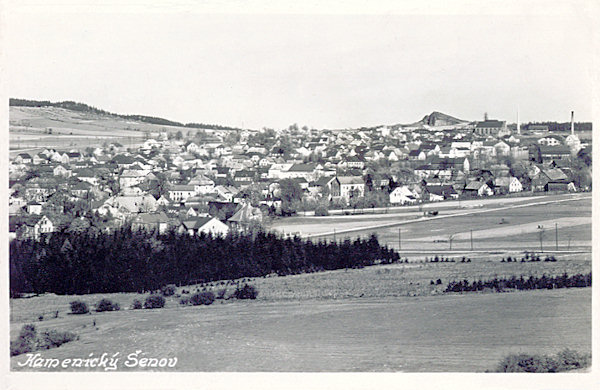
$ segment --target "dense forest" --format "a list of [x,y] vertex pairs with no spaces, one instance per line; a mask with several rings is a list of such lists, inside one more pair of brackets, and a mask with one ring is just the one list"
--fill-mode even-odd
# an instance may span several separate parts
[[163,118],[140,115],[126,115],[111,113],[83,103],[79,103],[71,101],[56,102],[9,98],[9,106],[32,107],[54,107],[66,109],[74,111],[83,112],[101,115],[106,115],[128,120],[133,120],[157,125],[207,129],[222,130],[239,130],[241,129],[224,126],[210,124],[196,123],[189,123],[185,124],[178,122],[168,120]]
[[159,235],[125,228],[109,233],[54,233],[39,240],[13,240],[10,244],[10,285],[12,297],[25,292],[68,294],[130,292],[154,290],[168,284],[184,285],[201,282],[263,276],[274,273],[282,275],[346,268],[359,268],[380,262],[389,263],[399,259],[398,253],[379,244],[375,234],[367,240],[347,240],[340,243],[304,240],[298,237],[284,239],[274,233],[258,232],[246,234],[236,233],[221,237],[206,235],[193,236],[171,232]]
[[[548,126],[548,131],[553,132],[570,132],[570,122],[561,122],[563,123],[555,122],[532,122],[530,123],[522,124],[521,127],[523,129],[529,129],[530,126],[537,126],[541,125],[544,126]],[[592,122],[574,122],[574,131],[592,131]]]

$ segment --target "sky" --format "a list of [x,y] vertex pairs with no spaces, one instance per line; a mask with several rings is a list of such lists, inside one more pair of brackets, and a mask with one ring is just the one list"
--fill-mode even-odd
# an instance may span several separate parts
[[373,8],[352,0],[345,9],[337,2],[306,8],[285,7],[268,1],[266,7],[235,1],[227,3],[228,7],[210,8],[221,2],[195,2],[191,0],[172,0],[168,6],[132,0],[84,3],[67,0],[45,2],[29,0],[9,3],[3,25],[8,96],[51,101],[74,100],[116,113],[153,115],[181,122],[198,122],[250,128],[282,128],[294,123],[316,128],[344,128],[415,122],[435,110],[466,120],[481,120],[487,111],[490,118],[515,122],[519,110],[521,122],[551,120],[568,122],[573,109],[577,121],[592,121],[593,101],[599,97],[597,76],[598,32],[590,15],[599,8],[591,1],[568,1],[488,2],[489,7],[473,6],[482,2],[456,1],[450,9],[435,1],[430,9],[403,2],[404,9],[383,1]]

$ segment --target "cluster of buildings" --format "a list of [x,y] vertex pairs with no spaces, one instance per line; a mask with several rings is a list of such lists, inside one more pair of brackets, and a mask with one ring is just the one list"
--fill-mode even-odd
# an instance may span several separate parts
[[283,180],[293,181],[301,188],[303,199],[327,205],[347,205],[374,192],[385,194],[385,203],[393,205],[529,191],[573,191],[581,189],[573,178],[573,161],[591,149],[572,132],[567,137],[551,134],[547,129],[537,128],[521,132],[520,126],[510,128],[505,121],[487,119],[480,122],[435,127],[427,125],[382,127],[356,130],[314,130],[296,127],[275,132],[275,137],[266,144],[259,131],[239,130],[232,138],[230,130],[203,130],[177,140],[163,133],[153,135],[137,148],[126,148],[116,143],[94,148],[63,151],[47,149],[34,153],[20,153],[10,162],[10,192],[9,205],[11,234],[30,238],[61,229],[77,229],[96,224],[102,229],[111,229],[130,222],[133,228],[165,231],[171,228],[191,234],[211,233],[220,234],[261,222],[266,212],[276,212],[281,206],[281,184]]

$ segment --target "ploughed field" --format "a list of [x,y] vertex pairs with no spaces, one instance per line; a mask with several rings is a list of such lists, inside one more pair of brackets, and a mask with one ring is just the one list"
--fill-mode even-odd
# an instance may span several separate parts
[[[558,258],[557,262],[509,263],[474,257],[470,263],[420,263],[416,258],[407,263],[279,277],[254,278],[249,282],[260,290],[256,301],[218,300],[210,306],[180,306],[177,297],[168,297],[165,309],[128,310],[134,299],[145,299],[142,294],[96,294],[80,296],[57,296],[52,294],[36,297],[11,300],[11,339],[16,338],[22,325],[31,322],[40,330],[52,329],[73,331],[79,335],[80,339],[40,353],[42,357],[64,359],[119,353],[122,361],[131,353],[141,349],[149,357],[178,357],[177,371],[441,371],[481,372],[493,368],[508,353],[555,353],[567,347],[586,353],[591,352],[591,288],[495,293],[441,294],[449,281],[464,279],[486,279],[503,276],[576,274],[591,272],[590,257]],[[75,315],[68,314],[70,300],[81,299],[92,305],[102,298],[108,298],[121,304],[121,311]],[[18,365],[28,360],[26,354],[11,358],[12,370],[32,370]],[[219,283],[207,287],[215,292],[224,287],[233,292],[233,286]],[[429,283],[440,278],[442,285]],[[193,293],[196,287],[185,287]]]

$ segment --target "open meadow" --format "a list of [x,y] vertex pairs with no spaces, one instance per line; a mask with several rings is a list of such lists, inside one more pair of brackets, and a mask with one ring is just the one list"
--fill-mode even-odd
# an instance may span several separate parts
[[[475,258],[469,263],[435,263],[411,262],[279,277],[275,276],[245,280],[258,288],[259,294],[256,301],[218,300],[210,306],[180,306],[178,296],[185,288],[192,293],[201,286],[180,287],[176,296],[168,297],[164,309],[129,310],[134,299],[144,300],[146,295],[132,293],[73,296],[46,295],[11,300],[11,339],[16,338],[23,324],[32,323],[40,330],[51,329],[75,332],[81,339],[39,353],[45,358],[62,359],[119,352],[122,363],[128,354],[141,350],[149,357],[178,357],[178,371],[397,371],[414,372],[433,371],[479,372],[492,369],[507,353],[555,353],[567,347],[587,353],[591,350],[591,288],[585,288],[497,293],[443,294],[447,282],[466,278],[471,280],[516,275],[559,275],[591,272],[590,258],[560,258],[555,262],[502,263],[497,259]],[[69,314],[69,301],[80,299],[92,306],[103,297],[121,304],[121,311],[73,315]],[[224,287],[231,293],[235,287],[225,282],[215,282],[205,286],[216,293]],[[33,368],[18,366],[27,360],[26,355],[11,358],[12,370],[29,370]],[[430,284],[439,278],[442,284]]]

